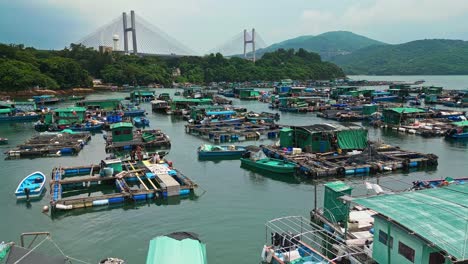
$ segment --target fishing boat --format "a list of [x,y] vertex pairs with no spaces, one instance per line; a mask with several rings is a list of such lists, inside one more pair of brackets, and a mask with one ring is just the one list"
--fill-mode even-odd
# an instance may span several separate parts
[[140,127],[144,127],[149,126],[149,120],[144,117],[135,117],[134,116],[133,121],[134,126],[139,128]]
[[244,147],[240,146],[229,145],[231,146],[225,146],[211,145],[205,144],[197,148],[198,156],[200,158],[207,158],[211,157],[215,158],[232,157],[240,157],[248,150]]
[[39,198],[44,190],[45,181],[46,177],[45,176],[42,172],[36,171],[23,179],[18,186],[15,192],[15,194],[18,200],[22,199]]
[[446,134],[446,138],[460,139],[464,139],[468,138],[468,121],[459,121],[461,122],[456,122],[452,123],[455,127],[449,130]]
[[8,144],[8,139],[6,138],[0,138],[0,145],[4,145]]
[[269,158],[260,159],[258,160],[254,160],[246,158],[241,158],[241,164],[245,166],[251,167],[267,171],[275,173],[288,174],[294,174],[296,169],[296,164],[288,161]]
[[206,245],[200,241],[197,234],[186,232],[175,232],[163,236],[159,236],[151,240],[150,243],[147,256],[146,264],[166,264],[179,263],[202,264],[207,264]]
[[170,109],[170,107],[167,101],[161,100],[154,100],[152,101],[151,102],[152,111],[154,112],[157,112],[166,113],[166,111]]

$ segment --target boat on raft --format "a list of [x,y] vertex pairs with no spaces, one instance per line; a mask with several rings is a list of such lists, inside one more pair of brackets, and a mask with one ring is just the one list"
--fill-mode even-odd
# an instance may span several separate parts
[[143,117],[135,117],[134,116],[133,121],[134,126],[138,128],[145,127],[149,126],[150,122],[147,118]]
[[146,264],[165,264],[180,263],[203,264],[207,264],[206,245],[199,239],[197,234],[188,232],[174,232],[163,236],[159,236],[151,240],[149,246],[147,257]]
[[15,195],[17,199],[17,200],[30,199],[40,198],[44,190],[46,179],[45,175],[41,172],[37,171],[33,173],[32,173],[23,179],[19,184],[15,191]]
[[225,146],[214,145],[204,144],[197,148],[198,157],[201,159],[206,158],[234,158],[238,157],[240,158],[243,154],[247,152],[246,148],[242,146],[228,145],[230,146],[224,145]]
[[0,145],[7,145],[8,143],[8,138],[0,138]]

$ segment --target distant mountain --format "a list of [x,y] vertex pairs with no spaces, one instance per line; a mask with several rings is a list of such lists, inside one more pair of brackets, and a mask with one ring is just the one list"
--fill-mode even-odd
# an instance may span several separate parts
[[337,56],[331,59],[331,61],[342,67],[346,74],[392,75],[432,75],[455,74],[468,74],[468,41],[456,40],[434,39],[428,39],[424,40],[419,40],[401,44],[393,45],[388,45],[370,46],[357,50],[350,54]]
[[261,57],[264,53],[274,51],[281,48],[284,49],[296,49],[302,48],[308,51],[316,52],[321,55],[322,59],[329,60],[336,56],[350,54],[357,50],[374,45],[386,45],[385,43],[346,31],[333,31],[314,36],[302,36],[295,38],[286,40],[272,45],[266,48],[257,51],[257,57]]

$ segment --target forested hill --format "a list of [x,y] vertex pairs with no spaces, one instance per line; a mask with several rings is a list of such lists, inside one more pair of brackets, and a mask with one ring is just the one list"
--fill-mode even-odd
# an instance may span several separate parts
[[425,40],[419,40],[396,45],[372,46],[358,50],[349,55],[337,56],[331,60],[341,66],[347,74],[382,75],[431,75],[468,74],[468,41],[454,40],[429,39]]
[[328,60],[333,57],[340,55],[349,54],[357,50],[374,45],[385,45],[385,43],[360,35],[347,31],[331,31],[316,36],[308,35],[286,40],[272,45],[257,51],[257,55],[260,56],[267,52],[272,52],[280,48],[287,49],[293,49],[297,50],[302,48],[310,52],[317,52],[324,60]]
[[[202,57],[192,57],[170,58],[125,56],[117,53],[106,53],[102,54],[90,48],[73,44],[68,48],[57,51],[43,51],[25,47],[21,45],[8,45],[0,44],[0,91],[15,91],[33,88],[37,86],[51,89],[92,86],[92,78],[101,78],[104,82],[119,85],[127,84],[135,85],[162,84],[168,86],[174,82],[187,82],[200,84],[223,81],[245,81],[260,80],[271,81],[289,78],[297,80],[316,79],[330,79],[344,76],[343,71],[337,66],[329,62],[323,62],[318,54],[309,52],[302,49],[297,51],[280,49],[274,52],[268,53],[255,63],[239,58],[226,58],[219,54],[212,54]],[[172,73],[175,68],[180,68],[181,75],[174,77]]]

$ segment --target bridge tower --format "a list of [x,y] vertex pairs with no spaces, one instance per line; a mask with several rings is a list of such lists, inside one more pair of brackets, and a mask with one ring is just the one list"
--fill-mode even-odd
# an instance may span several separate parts
[[132,34],[133,54],[137,55],[138,52],[137,49],[136,28],[135,25],[136,25],[135,20],[135,14],[133,10],[131,10],[131,15],[130,13],[131,19],[131,26],[127,28],[127,15],[124,11],[123,14],[123,23],[124,43],[124,48],[125,54],[129,54],[128,45],[128,32],[131,32]]
[[247,31],[248,30],[244,29],[244,58],[247,58],[247,46],[249,43],[252,44],[252,51],[253,57],[252,59],[254,63],[256,59],[255,54],[255,28],[252,28],[251,34],[251,38],[249,40],[248,37]]

